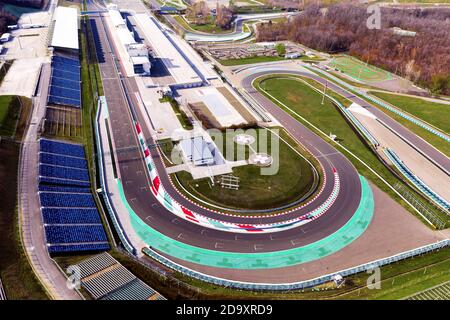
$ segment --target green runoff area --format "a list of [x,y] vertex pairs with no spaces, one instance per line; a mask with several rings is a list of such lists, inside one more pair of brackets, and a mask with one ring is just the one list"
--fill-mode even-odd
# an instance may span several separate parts
[[32,104],[31,99],[25,97],[10,95],[6,95],[4,96],[0,96],[0,136],[8,137],[13,139],[17,141],[21,141],[21,140],[26,128],[28,119],[32,109]]
[[[420,119],[434,127],[445,134],[450,135],[450,104],[448,104],[433,102],[418,98],[382,92],[370,91],[369,93],[391,104],[401,110],[411,115]],[[447,156],[450,157],[450,145],[440,138],[432,133],[404,118],[399,116],[388,110],[382,107],[378,108],[386,113],[395,120],[428,142]]]
[[[238,130],[223,134],[223,143],[217,143],[218,148],[228,161],[247,160],[252,152],[263,152],[272,156],[274,160],[272,167],[276,169],[273,175],[264,175],[262,168],[252,164],[234,167],[232,175],[239,178],[239,190],[221,188],[221,176],[216,176],[214,187],[209,178],[194,180],[189,172],[183,171],[172,174],[171,178],[180,192],[191,198],[191,194],[209,204],[224,208],[226,212],[237,214],[233,209],[244,210],[260,210],[273,209],[278,212],[278,207],[285,206],[303,198],[309,198],[314,194],[321,182],[320,171],[317,161],[303,149],[283,130],[278,130],[282,139],[278,139],[277,135],[264,129],[259,128],[244,131]],[[244,132],[248,134],[254,133],[255,141],[250,147],[236,144],[233,139],[238,134]],[[229,152],[234,149],[234,153]],[[318,177],[316,172],[320,173]]]
[[[378,187],[389,195],[407,210],[413,214],[421,220],[425,222],[415,211],[390,188],[365,166],[364,163],[370,167],[389,183],[392,187],[400,181],[379,159],[360,135],[350,125],[343,116],[329,99],[325,98],[323,106],[322,103],[322,95],[314,90],[306,84],[295,80],[293,76],[277,75],[271,75],[257,79],[254,84],[256,88],[290,114],[315,132],[317,131],[297,115],[300,115],[322,131],[327,134],[331,133],[337,136],[337,141],[362,160],[362,163],[347,152],[341,148],[338,148],[353,164],[361,175],[367,178]],[[446,222],[446,227],[450,226],[450,219],[445,213],[434,209],[430,205],[429,209],[436,218]],[[302,78],[310,84],[315,84],[315,87],[322,91],[324,86],[310,79]],[[427,203],[423,197],[408,187],[410,192],[423,202]],[[279,104],[279,101],[292,110],[291,111]],[[326,138],[324,139],[331,143],[331,139]]]
[[20,147],[20,143],[4,140],[0,142],[0,185],[1,200],[0,211],[0,276],[7,298],[11,300],[20,299],[35,300],[48,299],[47,295],[39,282],[35,276],[24,252],[20,236],[20,229],[18,223],[17,182],[17,175]]
[[367,64],[355,58],[348,56],[338,56],[333,58],[331,62],[328,65],[329,67],[338,69],[349,76],[360,81],[367,82],[378,82],[387,80],[391,80],[393,78],[392,74],[386,71]]
[[218,34],[223,34],[230,33],[235,29],[224,29],[214,23],[214,19],[211,17],[208,22],[209,23],[203,24],[197,24],[188,22],[184,17],[177,15],[173,15],[172,17],[176,20],[178,24],[188,31],[195,31],[207,33]]
[[252,56],[250,57],[234,59],[224,59],[219,61],[222,65],[227,66],[233,66],[251,64],[269,62],[288,60],[289,60],[315,61],[313,62],[324,60],[320,58],[311,58],[306,56],[302,56],[298,58],[292,59],[286,59],[285,57],[279,56]]

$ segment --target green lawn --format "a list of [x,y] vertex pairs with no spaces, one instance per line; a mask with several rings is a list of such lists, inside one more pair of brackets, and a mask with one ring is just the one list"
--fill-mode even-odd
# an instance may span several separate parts
[[375,82],[387,80],[392,79],[392,75],[388,72],[366,64],[352,57],[346,56],[337,56],[327,65],[333,68],[337,68],[345,73],[351,77],[361,81],[368,82]]
[[[288,79],[284,76],[274,76],[259,78],[255,83],[257,89],[260,84],[267,92],[327,134],[331,132],[337,136],[338,141],[350,151],[359,157],[364,163],[368,165],[387,181],[390,185],[394,185],[399,181],[384,165],[362,140],[362,139],[346,121],[334,105],[326,98],[324,105],[321,104],[322,96],[307,85],[293,79]],[[346,157],[352,162],[360,174],[366,177],[403,206],[412,213],[417,216],[418,215],[385,184],[379,179],[365,166],[345,151],[341,150]],[[435,213],[445,221],[449,221],[448,217],[444,214],[437,212]],[[301,122],[304,122],[293,113],[286,109],[286,111],[290,113]],[[423,200],[423,198],[409,189],[418,197]],[[321,89],[321,85],[316,85]]]
[[218,61],[223,65],[226,66],[232,66],[250,64],[268,62],[278,61],[285,60],[285,58],[284,57],[274,56],[256,56],[252,57],[236,59],[226,59]]
[[[271,154],[276,161],[278,151],[279,149],[279,170],[273,175],[261,175],[261,168],[254,165],[246,165],[233,168],[233,175],[239,177],[239,190],[233,190],[220,187],[220,177],[215,178],[216,183],[213,187],[209,179],[205,179],[193,180],[190,174],[184,171],[176,173],[176,175],[183,186],[190,192],[201,199],[213,204],[229,208],[240,209],[268,209],[288,204],[310,193],[313,185],[316,186],[313,169],[310,164],[285,143],[280,141],[278,150],[273,145],[270,133],[267,140],[268,144],[267,153]],[[223,154],[227,154],[227,150],[234,144],[232,138],[226,139],[226,143],[221,150]],[[299,148],[282,130],[281,135],[289,143],[295,146],[298,151],[305,155],[305,152]],[[234,155],[230,153],[227,159],[232,160],[236,159],[237,151],[235,150]],[[249,154],[249,150],[246,146],[245,155],[241,158],[248,158]],[[258,139],[252,146],[253,150],[257,150]],[[259,133],[266,129],[257,129]]]
[[21,243],[19,234],[17,204],[17,175],[20,144],[4,140],[0,144],[0,192],[1,196],[0,215],[0,276],[8,299],[47,299],[45,292],[36,278],[28,262]]
[[230,29],[223,29],[219,26],[215,25],[214,21],[211,20],[209,23],[203,25],[199,25],[192,23],[187,22],[182,16],[177,15],[173,15],[173,17],[185,30],[194,32],[197,31],[207,33],[219,34],[230,33],[234,30]]
[[402,110],[415,116],[434,126],[440,130],[449,134],[450,134],[450,104],[444,104],[427,101],[423,99],[387,93],[377,92],[368,92],[388,102]]
[[250,64],[279,61],[286,60],[293,60],[314,61],[320,61],[324,59],[316,58],[310,58],[306,56],[304,56],[294,59],[287,59],[283,57],[277,56],[253,56],[251,57],[235,59],[224,59],[219,61],[222,65],[227,66],[232,66]]
[[19,119],[20,113],[20,103],[19,99],[15,96],[11,95],[4,96],[0,96],[0,135],[9,137],[14,135],[17,124]]

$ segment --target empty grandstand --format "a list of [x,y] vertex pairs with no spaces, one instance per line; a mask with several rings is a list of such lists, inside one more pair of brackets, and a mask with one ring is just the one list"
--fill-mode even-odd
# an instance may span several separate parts
[[79,263],[78,265],[80,272],[82,285],[94,299],[107,300],[165,300],[165,298],[142,281],[136,277],[116,260],[107,253],[102,253]]
[[409,297],[405,299],[407,300],[449,300],[450,298],[450,281],[448,281],[448,282],[438,285],[423,291]]
[[81,107],[81,93],[80,70],[80,65],[79,60],[72,58],[68,58],[60,56],[53,56],[51,65],[52,69],[51,74],[51,81],[49,89],[48,102],[50,104],[64,105],[79,108]]
[[46,238],[49,252],[54,253],[84,251],[103,251],[109,249],[108,239],[90,189],[90,179],[84,150],[81,145],[66,143],[45,139],[40,139],[39,166],[39,197]]

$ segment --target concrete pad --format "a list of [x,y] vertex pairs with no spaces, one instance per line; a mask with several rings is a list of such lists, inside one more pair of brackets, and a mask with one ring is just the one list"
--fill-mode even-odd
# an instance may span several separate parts
[[142,102],[143,114],[147,115],[146,123],[149,128],[153,128],[157,133],[157,138],[160,139],[170,138],[175,130],[183,128],[176,115],[170,103],[166,102],[161,103],[159,100],[161,94],[157,92],[161,88],[147,88],[142,77],[136,77],[135,79],[139,90],[139,94]]
[[50,62],[50,58],[41,57],[36,58],[15,60],[5,77],[0,87],[0,95],[19,95],[28,97],[32,97],[38,81],[39,74],[42,63]]

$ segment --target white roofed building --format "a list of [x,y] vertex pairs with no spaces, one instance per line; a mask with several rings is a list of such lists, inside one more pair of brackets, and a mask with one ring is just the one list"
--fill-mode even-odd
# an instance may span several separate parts
[[78,34],[79,28],[79,24],[78,11],[76,8],[62,7],[56,7],[52,20],[51,29],[51,35],[50,46],[57,50],[61,50],[73,52],[78,52],[79,48]]

